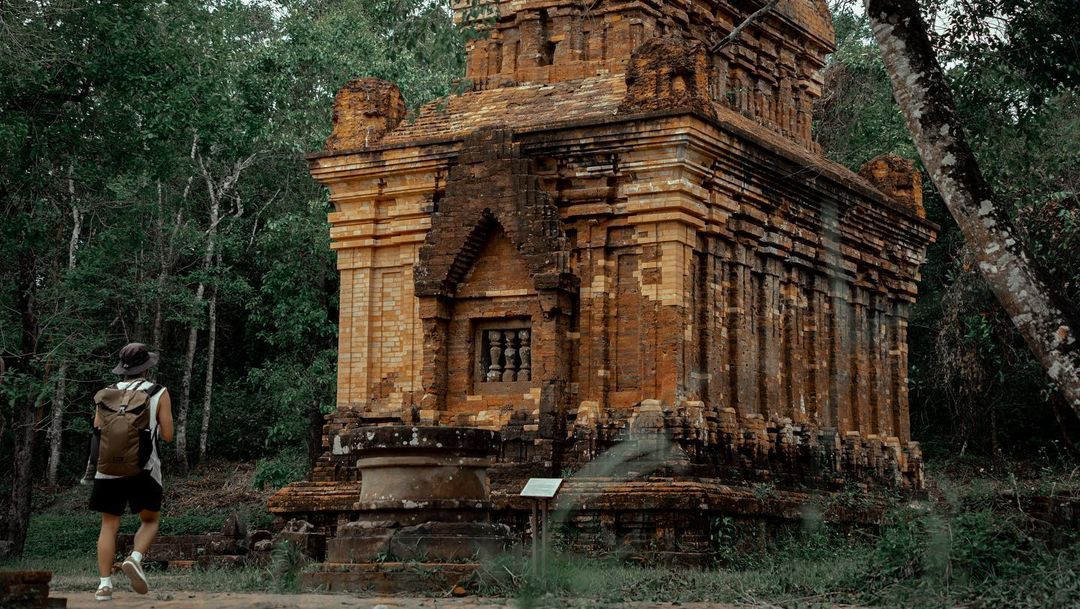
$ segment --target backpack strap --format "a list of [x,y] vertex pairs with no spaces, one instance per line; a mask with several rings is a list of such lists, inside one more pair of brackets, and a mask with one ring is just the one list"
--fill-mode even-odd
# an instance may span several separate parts
[[151,398],[158,393],[164,389],[164,386],[157,384],[153,384],[152,386],[144,390],[147,394],[148,398]]

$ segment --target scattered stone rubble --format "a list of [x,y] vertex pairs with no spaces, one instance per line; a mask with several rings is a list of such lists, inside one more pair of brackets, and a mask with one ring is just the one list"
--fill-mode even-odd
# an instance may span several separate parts
[[50,597],[49,584],[52,578],[52,573],[48,571],[0,571],[0,607],[6,608],[33,609],[62,609],[67,606],[67,601],[63,598]]
[[[146,556],[147,561],[168,568],[182,568],[196,566],[201,568],[229,566],[247,564],[267,564],[273,543],[273,533],[268,530],[249,531],[244,519],[234,513],[225,522],[220,533],[184,535],[162,535],[157,537]],[[131,552],[134,534],[123,534],[118,537],[117,550],[119,555],[125,556]]]

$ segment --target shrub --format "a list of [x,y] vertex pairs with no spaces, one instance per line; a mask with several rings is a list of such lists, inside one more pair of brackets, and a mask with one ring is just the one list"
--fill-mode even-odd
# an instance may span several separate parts
[[304,479],[309,471],[309,465],[306,451],[295,449],[288,449],[273,457],[258,460],[252,484],[256,489],[262,489],[268,486],[272,488],[280,488],[292,482]]

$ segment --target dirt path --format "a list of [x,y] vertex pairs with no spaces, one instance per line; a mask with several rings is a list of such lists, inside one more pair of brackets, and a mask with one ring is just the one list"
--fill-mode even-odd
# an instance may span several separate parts
[[[503,599],[472,597],[463,598],[355,597],[346,595],[306,594],[289,595],[256,593],[251,594],[231,593],[158,592],[143,596],[128,592],[119,591],[111,603],[96,603],[91,592],[57,592],[68,599],[68,607],[74,609],[373,609],[508,609],[524,607],[517,602]],[[640,609],[678,607],[682,609],[738,609],[731,605],[703,603],[630,603],[604,604],[593,601],[558,599],[543,599],[537,603],[523,606],[567,609],[613,607]]]

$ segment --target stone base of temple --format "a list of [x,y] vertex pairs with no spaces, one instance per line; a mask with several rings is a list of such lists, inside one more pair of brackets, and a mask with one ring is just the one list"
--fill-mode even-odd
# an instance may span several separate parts
[[427,521],[417,525],[401,527],[395,522],[352,521],[339,527],[333,537],[327,540],[327,560],[331,563],[348,563],[358,560],[391,557],[398,560],[413,561],[429,560],[433,558],[446,561],[461,560],[474,560],[479,556],[494,556],[504,551],[510,538],[510,530],[506,525],[488,522],[447,522]]
[[[268,508],[284,522],[291,521],[310,557],[335,565],[364,565],[381,561],[410,560],[455,563],[528,548],[532,540],[530,517],[534,504],[518,495],[529,477],[567,477],[553,505],[553,528],[561,546],[576,554],[619,557],[632,562],[708,566],[730,554],[754,546],[783,531],[823,522],[850,527],[875,527],[882,521],[885,503],[874,490],[919,492],[922,469],[918,446],[848,433],[842,439],[832,430],[752,419],[760,425],[748,431],[723,418],[707,435],[689,433],[659,410],[651,420],[640,413],[624,426],[599,425],[596,433],[575,433],[561,445],[562,461],[540,458],[521,460],[510,449],[526,439],[480,428],[398,425],[365,426],[340,415],[331,422],[327,453],[316,465],[312,481],[291,484],[271,498]],[[342,574],[333,585],[345,586],[364,577]],[[338,572],[326,566],[319,572]]]
[[[875,528],[883,521],[885,501],[863,493],[854,501],[850,492],[785,490],[766,485],[729,484],[713,479],[650,476],[632,480],[616,478],[574,478],[566,481],[552,507],[553,530],[569,553],[591,556],[614,556],[630,562],[706,567],[732,553],[750,549],[780,534],[824,522],[832,525],[854,528]],[[531,542],[529,523],[532,501],[519,497],[519,480],[493,480],[491,499],[491,524],[509,526],[510,535],[434,536],[427,542],[466,548],[459,556],[489,555],[509,539],[514,541],[507,551],[525,552]],[[363,540],[349,532],[356,525],[329,526],[318,533],[327,537],[330,565],[348,562],[350,547],[357,556],[370,553],[352,547]],[[347,510],[333,514],[324,512],[326,522],[355,520],[354,513]],[[348,585],[349,580],[364,581],[360,575],[346,575],[336,585]],[[283,519],[305,515],[274,510]],[[334,573],[334,569],[324,566],[319,572]],[[491,543],[476,545],[488,537]],[[450,552],[449,546],[440,552]]]
[[[570,479],[565,482],[554,505],[554,525],[569,553],[590,556],[613,556],[631,562],[705,567],[723,560],[725,555],[748,549],[779,534],[824,522],[852,528],[875,527],[881,523],[885,503],[863,495],[855,505],[847,501],[849,495],[835,492],[804,492],[778,489],[766,486],[732,485],[713,480],[647,477],[636,480],[609,478]],[[510,526],[527,538],[529,503],[516,496],[516,489],[494,489],[493,500],[497,508],[493,518]]]

